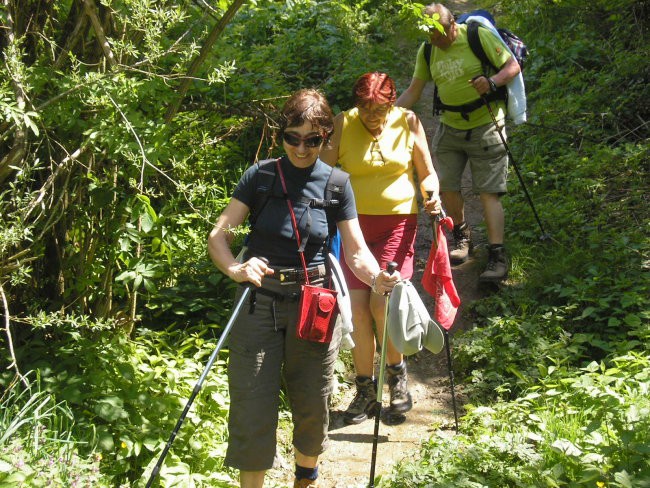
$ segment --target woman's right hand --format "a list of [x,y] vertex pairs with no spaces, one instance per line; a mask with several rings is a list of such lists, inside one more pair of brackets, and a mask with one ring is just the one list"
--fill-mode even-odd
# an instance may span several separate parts
[[380,273],[375,276],[375,282],[373,287],[373,291],[378,294],[383,295],[387,295],[395,286],[401,279],[400,273],[396,270],[390,275],[386,270],[382,270]]
[[252,257],[243,263],[237,263],[229,268],[229,273],[230,278],[239,283],[246,282],[250,282],[256,286],[261,287],[263,277],[274,273],[274,270],[268,266],[265,260],[256,257]]

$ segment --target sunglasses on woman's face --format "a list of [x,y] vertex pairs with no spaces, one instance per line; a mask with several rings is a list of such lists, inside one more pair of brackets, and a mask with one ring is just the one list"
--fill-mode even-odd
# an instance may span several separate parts
[[292,146],[297,147],[302,143],[309,148],[315,148],[320,146],[323,142],[323,136],[317,135],[310,136],[303,138],[299,136],[294,133],[285,131],[283,134],[283,141]]

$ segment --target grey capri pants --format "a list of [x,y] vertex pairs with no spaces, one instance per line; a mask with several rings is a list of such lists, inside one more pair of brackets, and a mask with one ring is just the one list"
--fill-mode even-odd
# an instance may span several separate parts
[[[296,339],[296,325],[299,301],[300,284],[281,285],[279,281],[266,277],[263,281],[264,289],[282,295],[283,300],[259,293],[254,294],[254,309],[252,315],[250,304],[244,304],[231,332],[229,343],[230,351],[228,369],[230,399],[229,438],[225,464],[243,471],[260,471],[272,468],[276,452],[276,434],[282,377],[285,383],[293,420],[293,446],[306,456],[318,456],[326,449],[329,420],[329,400],[332,390],[332,380],[341,337],[340,326],[335,329],[331,343],[325,344]],[[241,296],[243,289],[239,288],[237,298]]]

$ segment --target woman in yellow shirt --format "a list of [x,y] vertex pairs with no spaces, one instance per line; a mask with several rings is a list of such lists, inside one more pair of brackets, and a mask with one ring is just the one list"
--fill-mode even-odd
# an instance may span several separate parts
[[[417,177],[427,212],[434,214],[440,212],[438,179],[434,170],[423,127],[416,115],[409,110],[394,106],[396,91],[394,81],[385,73],[372,72],[362,75],[356,82],[353,89],[354,108],[336,115],[334,131],[329,145],[321,150],[320,158],[331,165],[339,164],[350,175],[361,226],[366,242],[383,270],[390,261],[397,261],[401,277],[408,280],[412,277],[418,206],[414,173]],[[352,352],[355,369],[357,393],[344,415],[345,423],[352,424],[363,422],[372,413],[376,395],[376,383],[374,377],[374,356],[376,349],[376,340],[381,341],[384,329],[384,297],[372,292],[370,287],[356,278],[345,264],[345,260],[341,260],[351,297],[355,346]],[[407,388],[406,361],[388,340],[387,359],[387,373],[390,392],[390,412],[403,413],[411,409],[412,400]],[[373,321],[377,331],[377,340],[373,329]],[[433,197],[429,198],[427,192],[431,192]]]

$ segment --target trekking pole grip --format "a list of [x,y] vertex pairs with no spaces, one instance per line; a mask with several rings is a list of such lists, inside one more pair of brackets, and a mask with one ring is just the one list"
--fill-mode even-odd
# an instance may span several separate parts
[[[434,217],[432,217],[432,220],[438,221],[438,222],[445,218],[446,218],[446,214],[444,210],[441,205],[440,212]],[[433,191],[427,191],[427,195],[430,200],[433,196]]]
[[387,265],[386,272],[390,275],[394,274],[393,273],[396,269],[398,265],[398,263],[391,261],[392,262],[388,262]]

